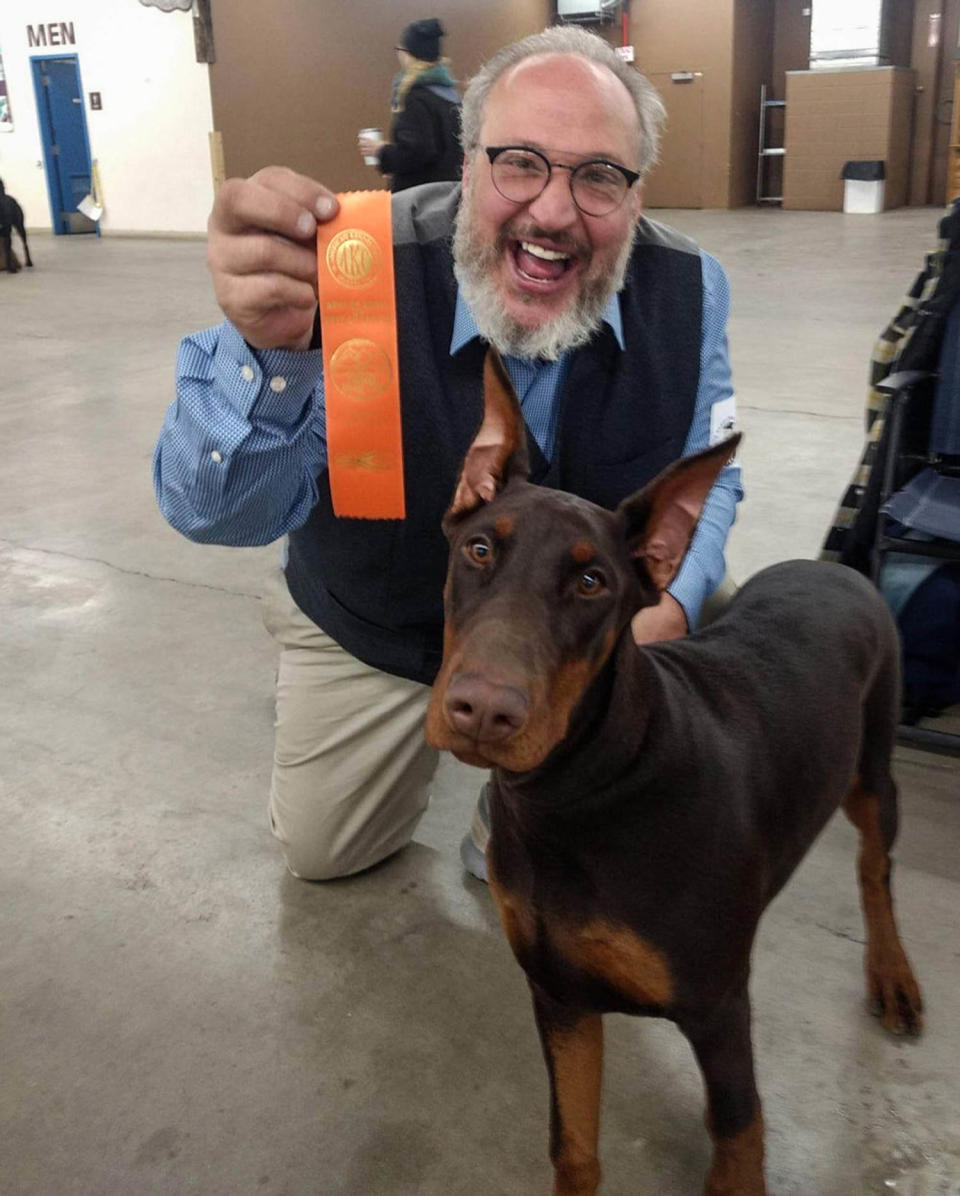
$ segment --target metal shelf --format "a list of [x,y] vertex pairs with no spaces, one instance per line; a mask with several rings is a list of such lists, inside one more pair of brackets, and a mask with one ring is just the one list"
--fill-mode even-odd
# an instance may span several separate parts
[[766,142],[767,136],[767,114],[769,109],[785,109],[786,100],[772,100],[767,98],[767,86],[763,83],[760,90],[760,107],[757,172],[756,199],[757,204],[772,203],[782,203],[782,197],[764,193],[765,177],[764,161],[769,158],[783,158],[786,152],[785,147],[768,146]]

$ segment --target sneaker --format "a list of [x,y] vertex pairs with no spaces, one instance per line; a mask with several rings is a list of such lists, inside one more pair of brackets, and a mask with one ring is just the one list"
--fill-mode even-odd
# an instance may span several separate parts
[[487,882],[486,849],[490,833],[488,784],[484,784],[479,795],[473,814],[470,830],[460,844],[460,857],[466,871],[480,881]]

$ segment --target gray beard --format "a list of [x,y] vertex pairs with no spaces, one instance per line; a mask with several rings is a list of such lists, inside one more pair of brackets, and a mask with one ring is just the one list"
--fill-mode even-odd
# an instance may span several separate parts
[[564,353],[587,344],[603,323],[603,314],[612,296],[623,288],[635,236],[628,237],[619,254],[611,273],[592,278],[588,272],[571,306],[565,311],[534,327],[524,327],[503,309],[502,298],[494,279],[494,272],[502,257],[506,236],[501,234],[493,244],[481,240],[472,217],[472,195],[466,187],[455,220],[453,246],[455,276],[474,317],[480,335],[503,355],[554,361]]

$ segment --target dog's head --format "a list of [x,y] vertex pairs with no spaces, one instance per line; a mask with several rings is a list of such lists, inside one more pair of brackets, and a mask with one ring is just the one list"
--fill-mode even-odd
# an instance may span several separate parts
[[709,489],[738,443],[739,436],[675,464],[611,512],[575,496],[529,484],[525,424],[511,382],[498,356],[491,351],[484,366],[485,419],[466,456],[453,501],[442,524],[451,546],[445,596],[444,655],[427,714],[427,741],[474,765],[524,771],[539,765],[566,734],[572,712],[607,660],[635,612],[656,602],[677,573]]

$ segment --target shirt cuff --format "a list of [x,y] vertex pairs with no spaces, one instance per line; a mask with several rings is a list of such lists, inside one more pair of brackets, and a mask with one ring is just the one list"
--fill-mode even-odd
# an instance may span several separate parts
[[253,350],[229,321],[224,321],[216,351],[216,375],[240,413],[252,423],[277,426],[292,429],[300,420],[306,404],[322,378],[322,349],[298,351],[282,349]]
[[715,588],[703,567],[694,554],[689,550],[674,581],[667,587],[667,591],[682,607],[686,616],[689,631],[694,631],[698,623],[702,606]]

